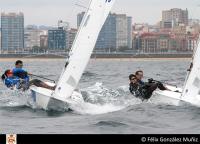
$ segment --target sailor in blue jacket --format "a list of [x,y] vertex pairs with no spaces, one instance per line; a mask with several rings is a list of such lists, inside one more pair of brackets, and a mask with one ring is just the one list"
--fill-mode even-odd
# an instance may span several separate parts
[[23,62],[21,60],[17,60],[15,63],[15,68],[13,70],[13,75],[16,77],[21,78],[19,79],[23,81],[20,82],[21,88],[25,89],[23,90],[28,90],[31,85],[36,85],[34,86],[46,88],[51,90],[55,90],[56,86],[50,86],[40,80],[36,79],[30,80],[29,76],[33,75],[29,73],[23,69]]
[[14,76],[12,71],[10,70],[6,70],[4,74],[1,76],[3,77],[1,77],[5,85],[9,88],[13,90],[14,88],[21,89],[24,91],[28,90],[31,85],[34,85],[38,87],[41,87],[52,90],[55,90],[56,86],[50,86],[43,82],[37,79],[31,80],[32,81],[27,81],[16,76]]
[[23,64],[24,63],[20,60],[17,60],[15,64],[15,68],[11,71],[12,70],[7,70],[2,76],[2,80],[3,80],[5,85],[8,87],[13,89],[15,86],[17,89],[21,89],[21,87],[24,91],[27,90],[28,90],[31,85],[35,85],[35,86],[44,88],[52,90],[55,90],[56,86],[49,86],[49,85],[45,83],[40,80],[36,79],[34,79],[30,81],[29,76],[29,75],[33,75],[29,73],[23,69],[22,70]]

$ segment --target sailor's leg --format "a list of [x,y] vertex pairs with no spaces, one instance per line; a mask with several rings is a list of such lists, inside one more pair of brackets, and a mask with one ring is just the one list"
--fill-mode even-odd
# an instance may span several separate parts
[[147,89],[148,94],[149,93],[152,93],[157,89],[159,84],[157,83],[151,83],[150,87]]
[[30,81],[30,85],[34,85],[38,87],[41,87],[46,88],[51,90],[55,90],[55,86],[50,86],[40,80],[36,79]]
[[144,96],[144,99],[149,99],[152,95],[154,91],[158,88],[158,83],[151,83],[149,87],[147,89]]

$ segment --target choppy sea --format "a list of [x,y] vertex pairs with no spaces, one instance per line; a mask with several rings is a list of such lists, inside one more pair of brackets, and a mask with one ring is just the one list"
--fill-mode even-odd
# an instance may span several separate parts
[[[184,82],[185,78],[190,62],[189,60],[139,60],[119,60],[97,60],[92,59],[87,67],[78,86],[85,100],[85,104],[73,107],[72,110],[63,112],[55,111],[44,111],[36,107],[33,107],[27,104],[29,100],[27,98],[28,92],[23,94],[9,90],[4,86],[2,82],[0,84],[0,133],[41,134],[153,134],[157,133],[162,134],[193,133],[200,134],[200,108],[191,105],[186,103],[181,105],[171,105],[164,101],[159,103],[156,99],[151,99],[147,102],[143,102],[131,95],[128,90],[128,83],[129,85],[128,75],[138,70],[143,70],[146,76],[182,87]],[[24,68],[31,73],[46,77],[57,81],[66,61],[64,60],[49,60],[35,59],[33,60],[24,60]],[[0,71],[2,74],[5,69],[12,69],[15,61],[13,60],[5,61],[0,61]]]

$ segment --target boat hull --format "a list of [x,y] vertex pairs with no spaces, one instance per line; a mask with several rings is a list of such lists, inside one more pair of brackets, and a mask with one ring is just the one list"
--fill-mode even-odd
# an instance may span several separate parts
[[152,98],[153,100],[154,98],[157,102],[162,103],[166,103],[171,105],[175,105],[178,106],[180,104],[181,100],[181,93],[177,92],[169,91],[164,91],[158,90],[158,92],[157,90]]
[[[172,90],[173,91],[167,91],[169,90],[163,91],[159,90],[155,91],[154,96],[151,98],[154,99],[157,101],[169,104],[175,105],[179,105],[185,102],[186,103],[190,103],[190,104],[195,106],[200,107],[200,95],[195,96],[187,97],[182,96],[182,90],[183,89],[170,86],[167,86],[168,88]],[[180,91],[178,92],[173,92],[175,91]]]
[[74,91],[72,95],[69,99],[59,99],[52,97],[54,91],[43,88],[33,86],[30,88],[31,92],[31,97],[34,102],[35,103],[37,108],[40,108],[46,110],[50,110],[63,111],[69,108],[70,104],[76,104],[84,102],[82,95],[78,92]]

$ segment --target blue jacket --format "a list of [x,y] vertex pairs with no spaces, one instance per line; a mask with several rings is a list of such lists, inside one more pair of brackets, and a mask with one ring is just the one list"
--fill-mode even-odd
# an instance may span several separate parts
[[28,74],[24,69],[20,68],[14,68],[13,70],[13,74],[15,77],[19,77],[19,78],[23,79],[28,82],[29,81],[29,77]]
[[18,77],[12,76],[14,77],[9,77],[4,80],[4,83],[8,88],[16,86],[18,88],[20,85],[20,79]]

